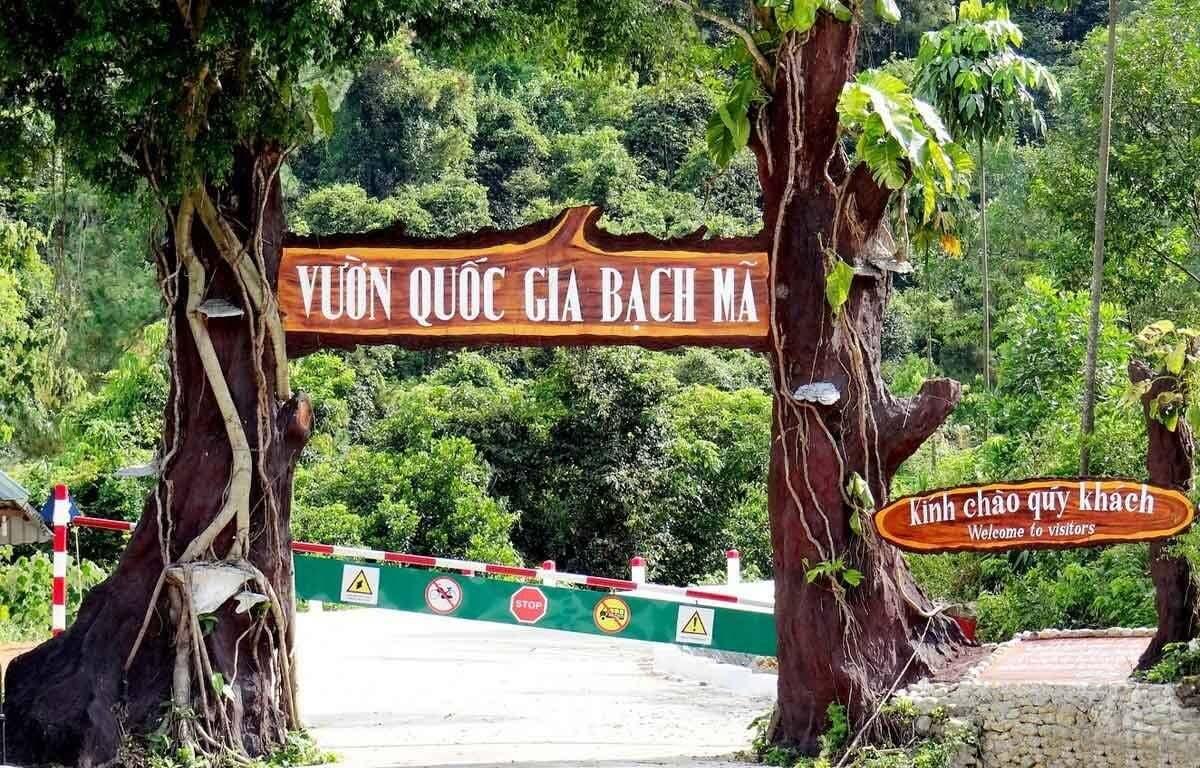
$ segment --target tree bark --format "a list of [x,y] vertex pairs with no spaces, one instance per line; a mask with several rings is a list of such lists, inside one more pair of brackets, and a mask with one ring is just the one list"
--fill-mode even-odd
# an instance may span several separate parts
[[[947,380],[929,380],[914,399],[897,399],[889,393],[880,373],[880,344],[884,309],[891,289],[890,274],[880,263],[894,258],[883,220],[890,192],[878,186],[864,166],[851,169],[838,141],[836,101],[854,65],[858,28],[822,14],[804,39],[788,36],[778,51],[773,99],[752,115],[752,146],[757,156],[771,250],[773,280],[771,350],[775,390],[768,505],[772,531],[780,669],[774,742],[816,754],[831,702],[846,705],[854,721],[861,723],[894,684],[913,680],[952,656],[966,640],[954,622],[936,611],[912,579],[899,552],[875,536],[869,519],[862,520],[861,537],[851,530],[851,515],[862,515],[846,488],[855,473],[865,479],[875,500],[885,500],[894,471],[938,428],[961,397],[958,383]],[[825,297],[826,275],[835,258],[856,268],[849,299],[836,317]],[[858,586],[823,577],[809,583],[808,567],[838,559],[865,576]],[[841,398],[831,406],[795,398],[797,388],[817,382],[833,383]]]
[[[59,763],[83,767],[122,764],[126,734],[145,734],[164,724],[164,709],[179,693],[177,644],[193,642],[206,653],[212,670],[194,664],[183,674],[197,701],[215,700],[222,711],[213,715],[249,756],[261,755],[280,744],[288,729],[298,725],[290,676],[285,674],[292,651],[292,575],[289,522],[293,469],[311,428],[312,410],[303,395],[284,401],[276,397],[277,358],[269,342],[263,344],[262,318],[206,227],[193,226],[190,244],[207,277],[204,300],[220,299],[244,310],[241,316],[209,317],[203,321],[255,460],[250,489],[248,548],[238,558],[261,572],[271,589],[250,580],[241,589],[274,593],[283,613],[263,617],[262,607],[238,614],[229,600],[212,614],[217,621],[210,631],[190,632],[172,609],[179,595],[162,583],[167,565],[175,565],[218,515],[230,493],[233,452],[212,383],[206,375],[188,317],[189,279],[178,244],[169,236],[158,257],[169,322],[168,349],[172,371],[164,431],[163,464],[158,484],[114,573],[88,594],[72,627],[14,661],[8,672],[6,704],[9,757],[20,763]],[[258,230],[263,277],[273,286],[285,224],[277,175],[264,173],[280,161],[278,151],[239,152],[229,186],[206,190],[227,222],[250,241]],[[210,563],[234,549],[238,526],[225,526],[205,554]],[[214,692],[209,673],[220,673],[230,690],[228,699]],[[201,711],[195,718],[203,730],[206,715]]]
[[[1190,565],[1186,558],[1172,553],[1169,540],[1151,542],[1149,549],[1151,578],[1154,584],[1158,622],[1156,633],[1138,661],[1138,669],[1147,669],[1159,661],[1167,644],[1191,641],[1200,631],[1200,599]],[[1180,419],[1173,432],[1156,419],[1150,417],[1150,402],[1162,392],[1180,386],[1174,376],[1157,376],[1142,399],[1147,428],[1148,445],[1146,462],[1149,481],[1158,486],[1175,489],[1187,494],[1192,491],[1194,442],[1187,419]],[[1135,383],[1151,380],[1153,373],[1145,364],[1133,360],[1128,369],[1130,380]]]

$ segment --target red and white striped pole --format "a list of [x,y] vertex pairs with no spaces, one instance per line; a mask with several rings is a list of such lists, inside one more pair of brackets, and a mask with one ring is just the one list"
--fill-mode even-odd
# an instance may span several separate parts
[[630,580],[638,584],[642,584],[646,583],[646,562],[644,558],[640,556],[634,556],[630,561]]
[[66,630],[66,586],[67,564],[67,529],[70,522],[69,509],[70,505],[67,486],[63,484],[57,484],[54,488],[53,516],[52,520],[54,531],[53,546],[52,633],[55,637]]
[[556,582],[555,578],[556,564],[554,560],[545,560],[541,565],[538,574],[541,582],[547,586],[555,586]]
[[726,551],[727,565],[727,585],[735,585],[740,583],[740,553],[735,549],[730,549]]

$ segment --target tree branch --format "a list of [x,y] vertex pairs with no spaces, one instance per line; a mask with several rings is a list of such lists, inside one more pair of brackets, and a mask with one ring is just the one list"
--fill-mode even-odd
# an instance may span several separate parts
[[[847,228],[862,236],[862,243],[869,241],[883,220],[890,200],[894,191],[878,183],[866,163],[860,162],[854,167],[848,180],[845,194],[849,199],[844,205],[848,212],[839,225],[839,229]],[[855,220],[849,221],[850,215]]]
[[1161,250],[1157,248],[1152,248],[1152,253],[1176,268],[1182,272],[1193,281],[1200,285],[1200,277],[1181,263]]
[[663,3],[685,10],[694,15],[717,25],[737,35],[743,42],[750,54],[754,59],[761,76],[760,80],[769,91],[774,89],[774,82],[773,69],[769,62],[759,48],[750,31],[741,25],[726,17],[692,4],[686,0],[662,0]]
[[881,452],[887,475],[891,476],[902,463],[914,454],[921,445],[942,425],[961,399],[961,383],[950,379],[938,378],[926,380],[915,397],[894,399],[887,409],[885,418],[880,419]]

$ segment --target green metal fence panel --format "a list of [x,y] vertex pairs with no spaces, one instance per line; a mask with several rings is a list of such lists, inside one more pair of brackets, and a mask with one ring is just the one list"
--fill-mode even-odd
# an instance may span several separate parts
[[360,605],[460,618],[646,641],[686,645],[765,656],[776,655],[774,616],[767,613],[642,598],[628,594],[550,586],[298,554],[294,555],[297,598]]

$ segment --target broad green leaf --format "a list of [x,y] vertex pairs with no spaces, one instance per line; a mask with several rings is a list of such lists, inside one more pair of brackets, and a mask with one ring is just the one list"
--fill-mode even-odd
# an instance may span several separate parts
[[718,114],[722,123],[728,131],[732,141],[734,153],[747,145],[750,131],[748,115],[745,109],[732,110],[728,104],[723,104],[718,107]]
[[1193,435],[1200,434],[1200,404],[1193,403],[1188,405],[1186,410],[1187,422],[1192,430]]
[[793,4],[791,13],[793,25],[795,30],[802,33],[812,28],[815,23],[817,13],[821,4],[820,0],[793,0]]
[[862,537],[863,531],[862,514],[858,510],[853,511],[849,517],[849,526],[852,532],[858,537]]
[[842,577],[845,582],[850,586],[855,587],[859,586],[862,582],[864,577],[862,572],[858,570],[848,568],[843,572]]
[[947,143],[951,141],[951,137],[937,111],[929,104],[919,99],[913,99],[913,105],[925,123],[931,130],[938,142]]
[[1165,365],[1168,372],[1174,375],[1179,375],[1183,370],[1187,349],[1187,339],[1179,339],[1175,346],[1167,355],[1165,359]]
[[875,9],[876,15],[888,23],[895,24],[901,19],[901,12],[895,0],[876,0]]
[[711,159],[719,167],[726,167],[737,151],[732,134],[726,126],[718,113],[714,112],[709,121],[706,131],[706,141]]
[[823,4],[826,10],[832,14],[838,21],[847,22],[852,19],[852,12],[848,6],[838,0],[824,0]]
[[834,265],[826,277],[825,295],[835,317],[849,297],[850,289],[854,274],[853,268],[844,261],[839,258],[834,260]]
[[860,508],[865,509],[873,509],[875,505],[874,498],[869,486],[863,477],[855,471],[851,476],[847,483],[847,492]]
[[320,84],[314,84],[311,89],[314,120],[324,137],[328,138],[333,135],[334,127],[334,118],[326,89]]

